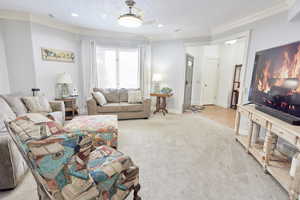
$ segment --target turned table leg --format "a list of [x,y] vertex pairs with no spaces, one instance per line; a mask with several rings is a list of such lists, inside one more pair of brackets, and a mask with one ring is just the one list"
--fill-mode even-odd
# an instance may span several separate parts
[[166,97],[162,97],[162,103],[161,107],[164,115],[169,112],[167,110],[166,108],[166,104],[167,106],[166,101]]
[[257,144],[258,142],[259,135],[261,127],[259,124],[255,123],[254,124],[253,131],[252,142],[253,144]]
[[156,111],[155,109],[154,114],[160,111],[161,104],[160,99],[160,98],[158,95],[156,98]]
[[240,122],[241,115],[239,111],[237,111],[236,114],[235,123],[235,127],[234,131],[236,136],[240,135],[239,134]]
[[251,148],[252,137],[253,131],[253,126],[254,122],[250,119],[248,123],[249,123],[248,139],[247,150],[248,154],[249,153],[249,149]]
[[290,200],[297,200],[300,192],[299,189],[300,191],[300,167],[298,166],[295,171],[295,174],[293,178],[292,176],[292,182],[291,187],[289,192]]
[[275,138],[276,139],[270,129],[272,128],[269,127],[268,126],[266,135],[263,148],[264,156],[264,166],[263,166],[266,173],[267,171],[267,167],[269,164],[270,158],[274,143]]

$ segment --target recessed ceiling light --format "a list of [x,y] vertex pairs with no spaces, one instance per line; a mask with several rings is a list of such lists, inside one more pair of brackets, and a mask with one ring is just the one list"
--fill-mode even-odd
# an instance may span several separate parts
[[102,14],[101,17],[102,19],[106,19],[107,18],[107,14]]
[[72,13],[72,15],[71,13],[72,17],[76,17],[80,16],[76,13]]
[[161,28],[165,25],[161,24],[158,24],[157,27],[159,28]]

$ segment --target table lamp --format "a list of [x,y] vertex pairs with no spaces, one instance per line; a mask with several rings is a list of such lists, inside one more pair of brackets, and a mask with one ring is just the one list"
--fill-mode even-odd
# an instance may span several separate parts
[[153,84],[153,92],[155,93],[159,93],[160,91],[160,83],[162,80],[162,75],[160,74],[153,74],[152,80]]
[[61,97],[64,98],[70,97],[69,96],[70,94],[69,87],[72,83],[72,79],[70,75],[71,74],[69,74],[65,72],[61,74],[60,74],[57,79],[57,85],[60,85],[61,87]]

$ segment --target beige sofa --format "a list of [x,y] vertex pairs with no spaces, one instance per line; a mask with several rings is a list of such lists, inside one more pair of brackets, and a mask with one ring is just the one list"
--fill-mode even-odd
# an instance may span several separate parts
[[[4,121],[9,121],[14,119],[18,116],[26,115],[27,109],[23,103],[21,99],[23,95],[0,95],[0,155],[0,190],[13,188],[17,186],[18,182],[20,182],[24,176],[28,168],[20,154],[17,148],[11,140],[8,133],[6,127],[5,129]],[[52,113],[47,113],[57,120],[64,124],[65,107],[63,102],[53,101],[54,102],[49,102],[52,109]]]
[[102,106],[98,105],[96,101],[93,97],[87,100],[87,104],[88,112],[89,115],[97,115],[114,114],[118,116],[118,119],[129,119],[148,118],[150,117],[151,109],[150,111],[151,105],[151,100],[149,99],[144,99],[142,103],[134,104],[129,104],[128,101],[128,89],[104,89],[94,88],[94,92],[100,91],[105,97],[108,103]]

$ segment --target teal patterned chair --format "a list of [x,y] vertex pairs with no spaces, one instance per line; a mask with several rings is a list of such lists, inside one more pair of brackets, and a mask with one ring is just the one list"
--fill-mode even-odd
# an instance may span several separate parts
[[48,199],[67,200],[122,200],[127,198],[132,190],[134,193],[134,200],[140,200],[138,193],[140,189],[139,178],[139,169],[132,161],[129,157],[113,148],[104,145],[95,147],[93,144],[92,138],[80,131],[74,132],[67,132],[58,124],[46,118],[36,121],[27,116],[22,116],[11,122],[5,122],[10,135],[24,158],[32,173],[37,183],[39,199],[48,200]]

